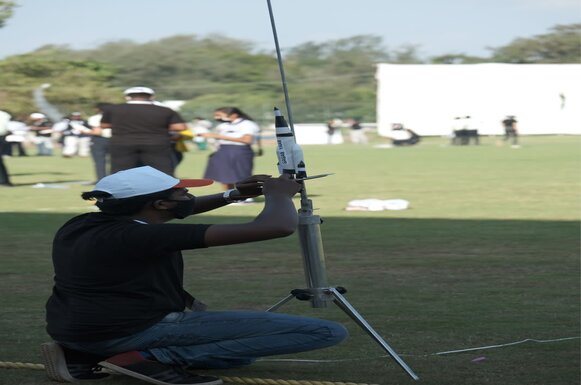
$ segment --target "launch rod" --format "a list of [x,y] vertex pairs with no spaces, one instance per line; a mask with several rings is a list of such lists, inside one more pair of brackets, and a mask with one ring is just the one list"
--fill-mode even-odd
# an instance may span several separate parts
[[287,113],[288,123],[294,135],[294,121],[292,115],[291,106],[289,97],[287,84],[282,58],[281,52],[279,44],[275,21],[271,3],[271,1],[267,0],[268,9],[272,28],[276,51],[279,70],[281,75],[282,84],[284,96]]
[[[293,117],[284,68],[276,27],[273,10],[270,0],[266,0],[268,8],[276,51],[279,70],[280,71],[285,103],[287,111],[288,125],[294,136],[295,134]],[[301,198],[300,200],[303,213],[312,213],[312,204],[307,195],[306,187],[304,185],[300,192]],[[295,138],[295,144],[296,142],[296,136]]]

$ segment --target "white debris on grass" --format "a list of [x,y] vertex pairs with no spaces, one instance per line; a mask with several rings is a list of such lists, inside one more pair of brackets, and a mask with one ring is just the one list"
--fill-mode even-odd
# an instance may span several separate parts
[[405,210],[409,208],[410,202],[406,200],[402,199],[391,199],[387,200],[373,199],[361,199],[359,200],[354,200],[350,201],[345,209],[347,211],[372,211],[395,210]]

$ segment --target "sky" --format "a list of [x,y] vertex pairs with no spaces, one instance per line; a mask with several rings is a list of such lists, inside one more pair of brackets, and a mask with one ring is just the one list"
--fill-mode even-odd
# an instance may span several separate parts
[[[394,50],[409,45],[416,46],[421,58],[446,54],[490,55],[489,47],[501,47],[520,37],[531,37],[546,33],[556,24],[581,23],[581,0],[309,0],[271,0],[280,44],[283,50],[308,42],[321,42],[361,35],[373,35],[382,37],[385,49]],[[202,38],[212,33],[252,42],[258,50],[275,50],[266,0],[14,0],[19,4],[13,16],[0,31],[0,59],[13,55],[29,52],[48,44],[65,45],[75,49],[91,49],[108,42],[126,39],[141,43],[177,35],[196,35]]]

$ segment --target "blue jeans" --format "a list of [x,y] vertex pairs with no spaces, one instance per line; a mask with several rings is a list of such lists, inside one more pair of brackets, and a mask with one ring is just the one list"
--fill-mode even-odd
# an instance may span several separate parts
[[130,336],[99,342],[61,342],[67,348],[105,356],[110,356],[124,352],[137,350],[152,355],[160,362],[174,365],[189,366],[193,368],[227,368],[251,364],[259,357],[300,352],[327,347],[337,344],[347,337],[347,331],[342,325],[335,322],[312,318],[276,313],[252,311],[205,311],[201,312],[174,312],[169,314],[158,323],[143,331]]

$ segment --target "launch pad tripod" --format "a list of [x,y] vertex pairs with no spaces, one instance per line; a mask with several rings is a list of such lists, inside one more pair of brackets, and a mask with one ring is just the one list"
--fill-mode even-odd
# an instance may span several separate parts
[[[291,137],[294,139],[294,129],[290,102],[287,85],[271,2],[270,0],[266,0],[268,8],[281,78],[290,129],[278,131],[278,127],[286,125],[281,113],[275,107],[275,121],[277,141],[277,156],[279,160],[279,172],[284,172],[284,165],[288,166],[288,160],[293,159],[289,173],[297,178],[303,186],[300,192],[301,196],[301,207],[298,211],[299,222],[298,229],[303,258],[304,267],[308,288],[292,290],[288,296],[266,310],[271,312],[276,310],[292,299],[309,300],[313,307],[319,308],[326,307],[327,302],[333,302],[348,315],[366,332],[415,380],[420,379],[413,371],[343,296],[346,290],[340,287],[328,287],[325,266],[325,260],[320,230],[321,218],[313,213],[312,201],[308,198],[305,185],[306,169],[303,159],[294,159],[294,152],[290,153],[283,143]],[[299,158],[302,158],[302,150],[297,152]],[[297,148],[296,139],[293,148]]]
[[308,288],[292,290],[289,295],[266,310],[270,312],[275,311],[294,298],[305,301],[309,300],[314,308],[326,307],[327,302],[333,302],[342,310],[374,340],[415,380],[420,379],[414,372],[370,325],[361,315],[347,300],[343,295],[347,290],[342,287],[329,287],[327,281],[324,255],[320,231],[321,217],[312,214],[312,202],[307,197],[305,187],[301,191],[301,209],[299,209],[299,236],[302,250],[304,267]]

